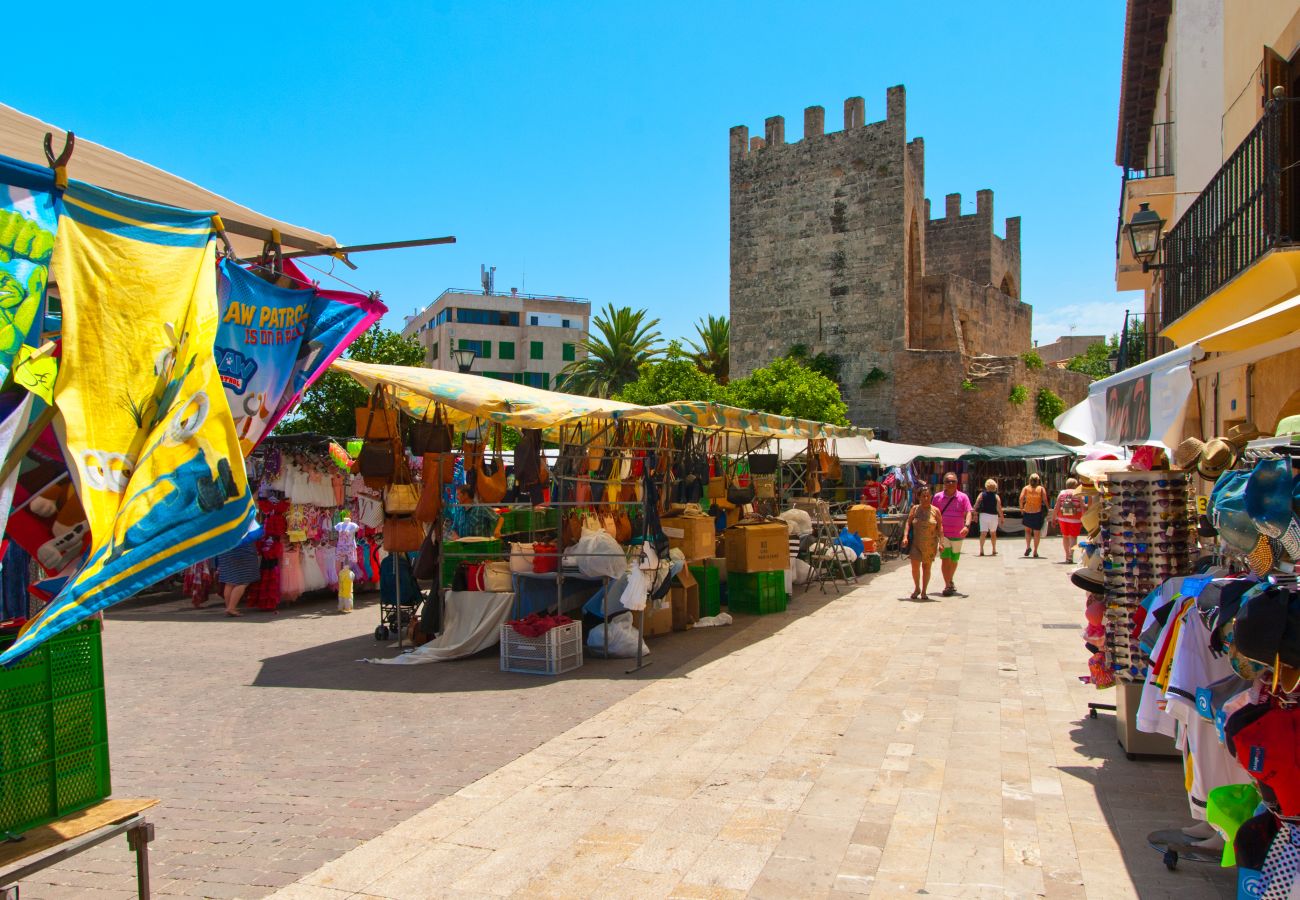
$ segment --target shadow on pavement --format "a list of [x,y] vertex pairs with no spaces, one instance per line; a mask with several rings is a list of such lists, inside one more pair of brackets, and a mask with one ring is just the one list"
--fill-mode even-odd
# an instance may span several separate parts
[[[1085,716],[1070,733],[1080,756],[1103,762],[1100,766],[1057,766],[1060,774],[1089,784],[1097,797],[1109,830],[1119,846],[1127,872],[1142,896],[1160,891],[1160,896],[1178,896],[1181,890],[1189,890],[1191,882],[1212,884],[1225,899],[1235,897],[1235,869],[1223,869],[1214,865],[1184,861],[1173,871],[1167,870],[1161,853],[1149,847],[1147,836],[1151,831],[1182,827],[1193,822],[1190,810],[1185,805],[1170,815],[1170,798],[1183,792],[1183,771],[1181,757],[1127,759],[1116,737],[1114,713],[1100,712],[1096,720]],[[1103,693],[1099,693],[1099,702],[1105,702]]]

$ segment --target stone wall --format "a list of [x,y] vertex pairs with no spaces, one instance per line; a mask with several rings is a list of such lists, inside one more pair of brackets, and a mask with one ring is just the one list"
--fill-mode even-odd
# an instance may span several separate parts
[[744,125],[731,129],[730,165],[731,233],[731,355],[734,377],[743,376],[802,343],[812,352],[836,353],[844,359],[843,380],[852,421],[890,428],[895,412],[889,386],[866,392],[856,387],[872,368],[888,369],[891,355],[905,346],[906,236],[908,205],[920,205],[924,179],[907,171],[924,153],[919,143],[911,150],[906,140],[904,89],[900,86],[886,91],[886,119],[868,124],[863,98],[845,100],[843,131],[824,133],[824,109],[812,106],[805,111],[805,137],[796,143],[785,144],[783,117],[768,118],[764,137],[751,139]]
[[945,216],[937,219],[926,219],[927,274],[953,274],[962,276],[979,285],[992,285],[1018,300],[1021,286],[1020,247],[1020,217],[1012,217],[1005,220],[1005,238],[999,237],[993,231],[993,190],[979,190],[977,194],[977,208],[975,214],[961,215],[961,194],[948,194],[945,199]]
[[[908,350],[895,354],[891,376],[899,407],[898,432],[890,434],[890,439],[910,443],[929,444],[944,441],[959,441],[979,445],[1017,445],[1041,438],[1060,440],[1056,430],[1038,424],[1034,407],[1038,390],[1047,387],[1063,398],[1068,407],[1085,399],[1089,379],[1081,374],[1048,368],[1030,371],[1017,356],[979,359],[980,364],[1005,371],[982,378],[972,378],[976,390],[967,390],[961,386],[969,370],[969,358],[955,351]],[[1008,400],[1014,385],[1023,385],[1028,392],[1024,404],[1016,405]]]
[[[928,315],[939,317],[940,322],[926,333],[935,335],[935,343],[928,340],[921,349],[960,349],[969,355],[1013,356],[1031,348],[1032,309],[1029,305],[1017,300],[986,284],[977,283],[957,275],[926,275],[923,281]],[[960,345],[952,338],[956,334],[960,334]],[[939,343],[941,334],[945,342]]]

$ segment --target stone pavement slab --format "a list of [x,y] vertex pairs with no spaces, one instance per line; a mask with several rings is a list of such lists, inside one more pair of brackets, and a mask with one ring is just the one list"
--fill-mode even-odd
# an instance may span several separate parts
[[[783,624],[742,617],[731,627],[651,638],[651,667],[629,677],[627,660],[593,660],[562,679],[501,673],[496,650],[454,663],[407,667],[362,665],[359,658],[396,655],[395,645],[373,640],[378,612],[371,594],[352,615],[338,615],[331,600],[302,601],[275,614],[250,612],[242,619],[226,619],[214,603],[196,612],[187,600],[150,598],[126,602],[108,612],[104,640],[113,788],[117,796],[157,797],[162,802],[149,813],[158,834],[151,853],[154,893],[159,896],[262,897],[298,879],[446,797],[441,821],[422,835],[429,841],[442,837],[533,781],[552,774],[578,777],[585,771],[555,772],[569,757],[542,749],[523,760],[519,757],[656,679],[713,656],[729,632],[771,633]],[[48,869],[22,886],[24,900],[134,896],[133,860],[122,839]],[[513,760],[521,780],[467,787]],[[617,789],[626,769],[610,760],[602,784]]]
[[868,897],[1230,898],[1235,888],[1226,870],[1185,864],[1171,873],[1143,840],[1147,831],[1190,821],[1177,762],[1126,760],[1116,741],[1111,717],[1087,718],[1087,702],[1109,698],[1078,681],[1086,657],[1081,641],[1083,596],[1068,583],[1069,566],[1044,559],[966,557],[960,565],[961,596],[913,603],[908,571],[896,563],[863,587],[825,603],[815,592],[749,630],[721,635],[720,652],[657,678],[573,727],[280,891],[278,898],[421,897]]

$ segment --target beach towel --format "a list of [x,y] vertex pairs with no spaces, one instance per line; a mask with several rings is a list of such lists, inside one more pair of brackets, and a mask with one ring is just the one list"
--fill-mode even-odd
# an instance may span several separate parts
[[292,263],[285,261],[285,283],[299,287],[277,286],[230,261],[221,262],[218,282],[219,322],[215,344],[218,366],[242,448],[246,456],[292,407],[302,393],[357,336],[385,313],[387,308],[376,299],[355,293],[320,290],[309,282]]
[[48,271],[57,226],[53,170],[35,166],[5,157],[0,157],[0,383],[8,378],[19,350],[25,344],[34,347],[39,341]]
[[62,299],[63,353],[54,393],[58,429],[74,485],[90,525],[91,545],[87,561],[1,656],[0,664],[12,663],[55,634],[173,573],[238,545],[254,527],[254,509],[242,457],[213,353],[217,317],[214,239],[210,215],[137,201],[74,181],[58,201],[58,237],[50,264]]

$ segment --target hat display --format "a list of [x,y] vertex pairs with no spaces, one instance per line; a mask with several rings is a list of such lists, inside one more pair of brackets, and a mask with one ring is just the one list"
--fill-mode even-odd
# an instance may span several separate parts
[[1253,817],[1260,800],[1259,790],[1252,784],[1230,784],[1213,788],[1207,796],[1206,820],[1225,840],[1223,863],[1225,867],[1236,866],[1234,841],[1240,828]]
[[1293,477],[1289,460],[1284,458],[1259,460],[1248,477],[1244,498],[1246,512],[1261,533],[1273,538],[1279,538],[1287,529],[1293,517],[1292,510]]
[[1244,423],[1230,429],[1226,435],[1214,438],[1205,445],[1197,468],[1204,477],[1209,480],[1217,479],[1222,473],[1233,466],[1247,443],[1261,434],[1253,423]]
[[1102,555],[1094,548],[1085,552],[1082,565],[1071,573],[1071,582],[1077,587],[1091,594],[1102,594],[1105,589],[1105,580],[1102,570]]
[[1127,461],[1111,459],[1088,459],[1076,463],[1075,472],[1079,478],[1094,482],[1114,473],[1131,471]]
[[[1289,817],[1300,814],[1300,709],[1276,707],[1270,704],[1244,707],[1230,717],[1225,727],[1226,743],[1239,762],[1260,786],[1261,795],[1267,800],[1271,792],[1281,815]],[[1240,857],[1242,849],[1239,843],[1236,850]]]
[[1258,536],[1256,547],[1246,555],[1247,566],[1253,574],[1261,577],[1267,574],[1272,568],[1275,560],[1275,556],[1268,538],[1262,534]]
[[1194,469],[1206,443],[1195,437],[1188,437],[1181,442],[1174,452],[1172,458],[1172,463],[1175,468],[1187,470]]
[[1249,553],[1257,548],[1260,533],[1246,511],[1244,494],[1250,473],[1240,471],[1226,472],[1218,479],[1211,495],[1212,520],[1222,541],[1239,553]]
[[1300,666],[1300,598],[1294,598],[1290,592],[1276,587],[1270,587],[1244,600],[1236,616],[1233,631],[1233,645],[1237,651],[1249,658],[1271,666],[1277,661],[1292,667]]

